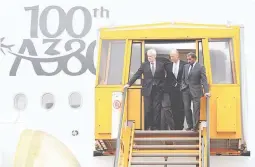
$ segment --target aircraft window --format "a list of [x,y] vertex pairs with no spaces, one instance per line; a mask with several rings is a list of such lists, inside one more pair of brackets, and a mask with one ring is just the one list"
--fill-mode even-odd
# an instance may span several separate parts
[[104,85],[118,85],[122,84],[122,75],[124,62],[125,48],[125,40],[104,40],[102,41],[101,54],[100,65],[99,80],[99,84]]
[[82,102],[82,98],[80,94],[77,92],[72,93],[69,97],[69,106],[70,104],[71,108],[75,108],[75,109],[80,107]]
[[27,104],[27,99],[25,95],[23,94],[17,94],[14,99],[14,107],[18,110],[24,110],[26,108]]
[[232,40],[230,39],[210,39],[209,41],[210,57],[211,65],[212,79],[212,83],[215,84],[232,84],[236,83],[235,78],[234,58],[233,51]]
[[[145,55],[147,50],[151,49],[155,49],[157,52],[157,59],[161,61],[169,61],[169,55],[172,49],[177,49],[179,52],[180,59],[184,61],[187,61],[186,56],[189,52],[193,52],[196,53],[196,42],[194,41],[146,41],[145,44]],[[146,54],[145,56],[145,60],[147,61],[147,56]]]
[[54,97],[52,94],[48,93],[47,93],[43,95],[42,98],[42,104],[43,108],[48,109],[48,110],[52,108],[53,107],[55,102]]
[[[142,62],[142,44],[140,43],[134,43],[132,44],[131,59],[130,69],[129,76],[129,80],[132,77],[139,68]],[[141,83],[141,79],[139,79],[133,84],[136,85],[140,85]]]

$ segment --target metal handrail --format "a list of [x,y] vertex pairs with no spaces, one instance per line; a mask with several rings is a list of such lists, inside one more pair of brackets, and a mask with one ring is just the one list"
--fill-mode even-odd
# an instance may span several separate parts
[[207,167],[210,167],[210,114],[209,110],[210,112],[210,108],[209,101],[210,101],[209,97],[206,97],[206,118],[207,116],[206,120],[207,118],[206,124],[207,140]]
[[116,144],[116,152],[114,160],[114,167],[118,167],[119,159],[120,150],[121,140],[121,132],[123,124],[123,120],[125,108],[125,103],[127,91],[127,88],[124,88],[123,94],[122,97],[122,103],[121,114],[120,119],[118,132],[118,136]]

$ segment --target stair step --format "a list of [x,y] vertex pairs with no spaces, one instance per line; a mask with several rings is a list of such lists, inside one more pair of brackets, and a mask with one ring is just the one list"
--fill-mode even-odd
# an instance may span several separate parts
[[180,149],[176,150],[168,150],[170,149],[166,150],[161,149],[155,150],[157,149],[147,150],[139,150],[133,149],[132,153],[138,153],[140,154],[145,153],[143,154],[152,153],[158,153],[162,154],[162,153],[166,154],[170,153],[171,154],[186,153],[197,154],[199,154],[199,150],[193,150],[195,149],[191,150]]
[[195,157],[199,156],[199,153],[134,153],[133,152],[132,157]]
[[164,161],[133,161],[132,160],[131,165],[197,165],[200,163],[197,161],[184,161],[180,162]]
[[154,130],[156,131],[148,130],[135,130],[135,134],[158,134],[173,135],[197,135],[200,133],[191,131],[175,130]]
[[140,141],[198,141],[199,139],[199,137],[177,137],[161,138],[162,137],[156,138],[148,138],[144,137],[142,138],[135,138],[134,140],[135,142]]
[[199,147],[199,145],[135,145],[134,144],[133,149],[198,149]]

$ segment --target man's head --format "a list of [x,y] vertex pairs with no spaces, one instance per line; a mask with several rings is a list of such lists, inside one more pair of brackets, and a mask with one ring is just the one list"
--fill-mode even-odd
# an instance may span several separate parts
[[187,54],[187,60],[189,64],[194,64],[196,62],[197,58],[196,54],[192,52],[191,52]]
[[148,61],[152,63],[153,62],[155,61],[157,54],[155,49],[149,49],[147,52]]
[[174,50],[171,50],[170,54],[170,58],[172,62],[176,63],[179,59],[179,53],[177,49],[172,49]]

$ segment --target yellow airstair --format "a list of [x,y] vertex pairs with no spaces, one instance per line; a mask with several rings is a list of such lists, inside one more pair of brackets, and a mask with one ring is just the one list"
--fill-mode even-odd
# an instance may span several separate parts
[[[169,165],[186,166],[190,165],[198,167],[210,167],[210,143],[210,139],[208,135],[209,131],[209,121],[204,121],[200,123],[199,129],[197,132],[189,131],[165,130],[150,131],[140,130],[135,130],[135,122],[126,120],[125,105],[122,106],[121,123],[119,127],[119,132],[117,142],[116,153],[114,163],[114,167],[145,166],[143,165],[151,166],[160,165],[160,166],[164,165],[165,167]],[[127,89],[125,89],[123,93],[123,102],[127,101],[126,96]],[[206,101],[207,109],[208,114],[209,106],[209,100]],[[211,120],[209,118],[209,113],[207,116],[207,120]],[[139,158],[143,158],[143,160],[139,160]]]
[[[166,165],[181,166],[194,166],[209,167],[210,155],[233,156],[243,156],[250,155],[246,142],[246,138],[243,127],[243,114],[247,109],[245,83],[246,85],[245,73],[243,43],[243,34],[244,28],[239,25],[221,25],[205,24],[183,23],[154,23],[156,24],[134,25],[105,28],[101,28],[99,32],[97,69],[95,87],[95,126],[96,156],[107,155],[115,155],[115,161],[114,166],[158,166]],[[181,60],[186,61],[186,57],[187,53],[192,52],[196,54],[198,59],[197,62],[205,67],[211,96],[210,98],[201,97],[200,105],[200,123],[198,132],[176,131],[144,131],[145,127],[144,114],[144,99],[142,95],[143,77],[137,79],[135,83],[127,89],[123,90],[123,86],[128,82],[143,62],[147,61],[146,51],[153,48],[157,51],[157,59],[162,62],[169,61],[169,54],[172,49],[177,49]]]

